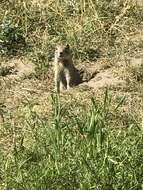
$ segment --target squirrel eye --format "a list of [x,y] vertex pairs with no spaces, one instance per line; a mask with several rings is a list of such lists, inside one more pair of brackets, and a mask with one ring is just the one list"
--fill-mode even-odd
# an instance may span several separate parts
[[70,47],[68,43],[66,46],[66,49],[69,49]]

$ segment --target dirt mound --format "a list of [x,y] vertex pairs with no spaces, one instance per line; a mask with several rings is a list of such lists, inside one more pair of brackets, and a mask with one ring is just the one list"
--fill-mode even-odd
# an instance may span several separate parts
[[7,77],[11,79],[17,79],[26,77],[32,74],[33,73],[35,73],[35,66],[32,62],[25,58],[20,58],[22,59],[14,58],[16,59],[12,59],[5,63],[5,62],[1,64],[0,69],[0,76],[5,77]]
[[115,77],[112,71],[110,70],[107,70],[103,71],[99,73],[92,79],[89,82],[85,83],[85,84],[90,87],[95,88],[95,89],[104,87],[109,86],[114,86],[125,85],[125,81],[119,78],[120,77]]
[[85,79],[85,82],[82,83],[81,86],[86,86],[90,88],[96,89],[109,86],[116,86],[125,85],[125,80],[120,75],[123,71],[124,66],[111,66],[108,62],[100,61],[102,62],[98,61],[100,62],[89,63],[91,64],[86,64],[81,66],[84,72],[83,79]]

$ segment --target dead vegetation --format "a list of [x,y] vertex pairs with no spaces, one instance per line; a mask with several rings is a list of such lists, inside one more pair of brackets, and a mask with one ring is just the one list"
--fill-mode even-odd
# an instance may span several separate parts
[[[0,81],[0,160],[1,167],[0,174],[0,189],[19,189],[20,186],[24,189],[38,189],[42,188],[53,189],[76,189],[95,189],[108,189],[139,189],[142,187],[141,180],[142,152],[139,147],[142,146],[142,132],[141,132],[143,113],[143,27],[142,1],[125,1],[121,0],[117,1],[90,1],[86,0],[78,1],[56,1],[50,0],[46,1],[42,0],[22,1],[16,0],[12,3],[11,1],[2,1],[0,8]],[[55,47],[58,42],[64,42],[69,43],[71,47],[75,65],[82,73],[85,82],[69,90],[65,90],[58,96],[54,93],[53,86],[53,60]],[[82,179],[84,174],[87,179]],[[74,179],[74,175],[78,180]],[[85,81],[90,78],[88,82]]]

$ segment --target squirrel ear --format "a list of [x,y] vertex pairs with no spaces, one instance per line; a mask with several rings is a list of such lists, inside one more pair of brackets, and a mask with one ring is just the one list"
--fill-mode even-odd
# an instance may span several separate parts
[[69,49],[70,47],[68,43],[66,46],[66,49]]
[[55,46],[55,50],[59,49],[58,48],[58,46]]

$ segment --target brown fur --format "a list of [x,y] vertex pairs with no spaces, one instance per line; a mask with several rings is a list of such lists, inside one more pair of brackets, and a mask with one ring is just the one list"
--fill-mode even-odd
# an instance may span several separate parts
[[54,67],[55,75],[55,88],[56,92],[61,92],[59,91],[65,88],[65,89],[69,89],[71,86],[79,84],[81,80],[78,71],[75,67],[72,60],[72,57],[69,45],[63,46],[65,45],[60,45],[56,47],[55,54],[55,69]]

